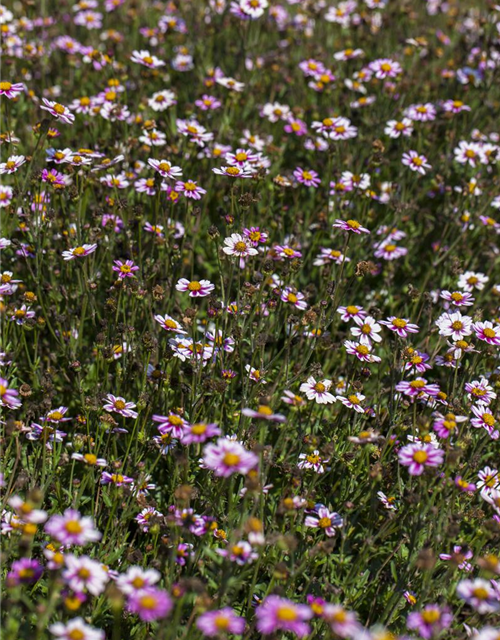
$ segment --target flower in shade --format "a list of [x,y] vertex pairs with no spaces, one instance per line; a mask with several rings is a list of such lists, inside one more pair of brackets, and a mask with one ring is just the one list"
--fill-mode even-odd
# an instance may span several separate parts
[[303,453],[299,455],[299,459],[298,468],[303,469],[313,469],[316,473],[321,474],[325,471],[323,464],[329,461],[329,458],[325,459],[320,456],[319,450],[314,450],[312,453],[308,454]]
[[265,635],[273,634],[277,631],[287,631],[293,633],[299,637],[304,637],[310,633],[310,627],[306,621],[310,619],[313,615],[312,611],[307,605],[297,604],[285,598],[280,597],[276,595],[269,595],[256,610],[257,626],[258,631]]
[[449,627],[454,619],[452,615],[447,607],[442,608],[435,604],[430,604],[425,606],[423,610],[419,612],[411,612],[407,618],[407,628],[416,631],[420,636],[426,640],[438,635]]
[[453,554],[440,554],[439,558],[444,561],[450,561],[454,563],[459,569],[467,571],[472,571],[472,565],[467,561],[473,558],[473,553],[470,549],[464,548],[459,545],[455,545],[453,548]]
[[9,388],[9,382],[5,379],[0,377],[0,406],[7,407],[10,409],[16,409],[21,406],[21,402],[18,398],[19,393],[16,389]]
[[483,322],[477,322],[472,325],[472,329],[475,331],[476,338],[487,343],[491,345],[500,346],[500,324],[494,324],[490,321],[485,321]]
[[72,509],[68,509],[61,515],[57,514],[52,516],[45,525],[45,532],[63,545],[84,545],[90,542],[98,541],[101,537],[101,533],[95,529],[93,520],[89,517],[84,517],[76,510]]
[[138,615],[141,620],[145,622],[150,622],[168,616],[173,607],[172,600],[166,591],[153,587],[148,587],[139,591],[135,591],[130,594],[126,606],[129,611]]
[[215,637],[221,635],[229,634],[241,635],[245,628],[245,619],[237,615],[231,607],[226,607],[219,610],[212,611],[208,611],[199,616],[196,623],[197,628],[206,636],[211,637]]
[[418,476],[422,474],[426,467],[436,467],[443,463],[444,459],[444,452],[440,449],[429,443],[415,443],[404,446],[399,452],[398,457],[400,464],[409,467],[409,471],[410,475]]
[[258,458],[254,453],[249,451],[239,442],[235,440],[227,438],[219,438],[215,444],[212,443],[205,446],[203,453],[203,458],[202,462],[203,466],[214,471],[216,476],[227,477],[235,473],[240,473],[245,475],[258,464]]
[[215,285],[214,285],[207,280],[194,281],[190,281],[185,278],[181,278],[176,285],[176,290],[183,292],[189,292],[189,297],[204,297],[208,295],[215,289]]
[[406,338],[409,333],[418,333],[419,327],[415,324],[410,323],[408,319],[400,318],[395,316],[391,316],[386,320],[381,320],[379,323],[385,326],[402,338]]
[[43,106],[40,108],[47,111],[55,118],[69,124],[73,123],[75,119],[74,115],[69,108],[56,102],[50,101],[45,98],[42,98]]
[[55,636],[61,640],[105,640],[105,633],[101,630],[87,625],[81,617],[76,617],[66,623],[58,622],[49,626],[49,631]]
[[337,512],[331,512],[325,507],[319,507],[313,514],[309,515],[305,518],[305,526],[313,528],[318,528],[324,531],[325,534],[329,537],[333,537],[336,533],[336,529],[343,527],[343,519]]
[[124,417],[137,418],[138,414],[137,412],[133,410],[136,406],[136,404],[132,402],[127,402],[124,398],[115,396],[112,394],[107,394],[106,399],[106,403],[102,406],[105,411],[118,413]]
[[76,258],[82,258],[94,252],[97,248],[97,244],[85,244],[62,252],[63,259],[67,261],[72,260]]
[[317,382],[315,378],[312,376],[307,379],[305,383],[301,384],[300,391],[304,393],[309,400],[314,400],[319,404],[330,404],[336,401],[336,397],[329,392],[332,382],[331,380],[326,379]]
[[38,560],[26,558],[21,559],[13,562],[6,578],[6,582],[7,586],[16,586],[22,584],[35,584],[41,576],[43,572],[43,568]]
[[123,279],[129,277],[135,277],[134,272],[139,270],[139,267],[131,260],[127,260],[124,262],[120,260],[115,260],[112,270],[118,273],[118,278]]
[[358,221],[353,219],[349,219],[346,221],[340,219],[336,219],[335,223],[333,225],[334,228],[339,228],[342,230],[353,233],[358,234],[365,233],[369,235],[370,231],[362,226]]
[[477,578],[472,580],[464,580],[459,583],[456,590],[458,597],[463,600],[480,614],[492,613],[496,611],[500,608],[500,601],[497,593],[489,581],[481,578]]

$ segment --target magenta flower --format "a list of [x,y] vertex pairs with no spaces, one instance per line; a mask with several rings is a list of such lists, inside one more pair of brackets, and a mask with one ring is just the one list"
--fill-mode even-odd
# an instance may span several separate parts
[[418,325],[410,323],[408,319],[399,318],[395,316],[391,316],[386,320],[380,320],[379,323],[387,327],[392,331],[396,333],[399,337],[406,338],[409,333],[418,333],[419,328]]
[[214,637],[230,633],[230,634],[241,635],[245,628],[245,619],[235,613],[233,609],[228,607],[219,610],[209,611],[203,614],[197,619],[196,626],[205,636]]
[[176,285],[176,290],[183,292],[189,292],[189,297],[204,297],[208,295],[215,289],[215,285],[214,285],[207,280],[194,281],[190,281],[185,278],[181,278]]
[[318,528],[324,531],[325,534],[329,537],[335,536],[337,529],[343,527],[343,519],[337,512],[331,512],[325,507],[321,507],[312,515],[308,515],[305,520],[305,526],[313,528]]
[[408,166],[412,171],[420,173],[421,175],[425,175],[427,169],[431,169],[431,166],[428,162],[426,156],[420,155],[414,150],[410,150],[409,152],[403,154],[402,159],[403,165]]
[[357,220],[349,219],[346,221],[340,219],[336,219],[335,223],[333,225],[334,228],[339,228],[344,231],[351,232],[357,234],[365,233],[369,235],[370,231],[362,226]]
[[310,170],[304,170],[298,166],[294,171],[293,174],[297,181],[309,187],[317,188],[322,180],[318,176],[317,172]]
[[24,84],[20,83],[11,83],[7,81],[0,81],[0,95],[5,95],[9,99],[13,99],[18,95],[25,90]]
[[202,443],[215,436],[221,435],[221,431],[217,424],[200,422],[188,426],[181,437],[181,442],[186,445],[189,445],[195,443]]
[[238,441],[227,438],[219,438],[216,444],[210,444],[206,445],[203,451],[203,466],[214,471],[216,476],[227,477],[235,473],[240,473],[245,475],[258,464],[258,457],[253,453],[245,449],[243,445]]
[[10,409],[16,409],[21,406],[21,402],[18,398],[19,393],[16,389],[9,388],[9,382],[5,379],[0,377],[0,406],[7,407]]
[[22,584],[35,584],[41,576],[43,572],[43,568],[40,564],[38,560],[26,558],[21,559],[13,562],[10,570],[7,575],[6,580],[7,586],[16,586]]
[[439,394],[440,390],[438,385],[428,383],[426,379],[419,377],[412,381],[402,381],[396,385],[395,389],[401,393],[412,398],[421,397],[421,394],[426,394],[431,396],[435,396]]
[[432,637],[439,634],[450,626],[453,620],[453,616],[447,607],[441,608],[435,604],[428,604],[421,612],[411,612],[407,618],[407,628],[416,631],[424,640],[428,640]]
[[265,635],[273,634],[277,631],[287,631],[293,633],[299,637],[304,637],[310,633],[310,627],[306,621],[310,619],[313,615],[312,611],[307,605],[297,604],[287,599],[274,595],[270,595],[264,601],[256,610],[257,624],[257,630]]
[[142,590],[133,592],[129,597],[126,606],[129,611],[138,615],[141,620],[145,622],[150,622],[168,616],[173,607],[173,603],[170,597],[166,591],[153,587],[149,587]]
[[189,180],[184,182],[182,181],[178,181],[175,186],[175,191],[184,195],[185,197],[197,200],[201,199],[202,195],[206,194],[206,190],[197,185],[195,181]]
[[408,466],[410,475],[418,476],[422,474],[426,467],[436,467],[443,463],[444,459],[444,452],[440,449],[431,444],[418,442],[404,446],[398,453],[398,458],[401,465]]
[[500,325],[496,324],[495,326],[491,321],[485,321],[483,322],[478,322],[473,324],[472,327],[478,339],[487,343],[491,345],[500,346]]
[[43,106],[40,108],[47,111],[55,118],[69,124],[74,123],[75,117],[68,107],[52,101],[47,100],[46,98],[42,98]]
[[89,517],[82,517],[80,513],[73,509],[67,509],[63,515],[53,515],[45,525],[45,532],[63,545],[77,545],[81,546],[91,542],[98,541],[101,537],[101,533],[95,529],[93,520]]
[[119,414],[124,417],[137,418],[138,414],[137,412],[133,410],[137,405],[134,403],[125,401],[125,399],[121,397],[117,397],[112,394],[107,394],[106,398],[107,402],[103,405],[103,409],[109,412],[114,412]]
[[117,272],[120,279],[124,279],[128,277],[135,277],[134,272],[139,270],[139,267],[135,265],[132,260],[127,260],[124,262],[120,260],[115,260],[112,269],[113,271]]

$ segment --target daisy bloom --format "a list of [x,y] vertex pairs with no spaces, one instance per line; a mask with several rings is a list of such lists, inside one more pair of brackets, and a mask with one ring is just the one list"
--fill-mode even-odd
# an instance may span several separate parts
[[472,324],[472,328],[476,336],[476,338],[491,345],[500,346],[500,324],[494,324],[490,321],[485,321],[483,322],[479,322]]
[[180,167],[171,165],[171,163],[166,160],[157,160],[150,158],[147,163],[164,178],[168,178],[172,179],[180,177],[182,174],[182,170]]
[[463,290],[467,292],[471,292],[475,289],[479,290],[483,290],[485,285],[489,279],[485,274],[478,272],[467,271],[460,276],[458,283],[458,287]]
[[74,114],[69,110],[69,108],[56,102],[50,101],[45,98],[42,98],[43,105],[40,109],[48,111],[51,115],[57,119],[70,124],[74,122],[75,118]]
[[141,620],[145,622],[150,622],[159,619],[164,618],[169,615],[173,607],[172,600],[166,591],[153,587],[147,587],[147,588],[132,592],[129,596],[126,606],[129,611],[138,615]]
[[353,319],[363,320],[368,314],[362,307],[354,305],[350,305],[343,307],[338,307],[337,312],[340,313],[342,321],[347,322]]
[[214,285],[207,280],[194,281],[190,281],[185,278],[181,278],[176,285],[176,290],[183,292],[189,292],[189,297],[204,297],[208,295],[215,289],[215,285]]
[[253,419],[262,419],[273,422],[278,422],[282,423],[286,421],[285,415],[279,414],[275,414],[270,406],[264,405],[259,405],[256,411],[250,408],[245,408],[242,410],[242,414]]
[[353,394],[346,396],[340,396],[342,395],[337,396],[337,400],[339,400],[342,404],[348,408],[353,409],[359,413],[365,413],[365,409],[361,406],[361,402],[366,398],[363,394],[357,393],[359,394]]
[[66,623],[58,622],[50,625],[49,630],[55,637],[61,640],[105,640],[105,633],[101,630],[87,625],[81,617],[76,617]]
[[158,68],[165,65],[165,62],[159,59],[146,50],[142,50],[138,51],[133,51],[131,57],[131,61],[153,69]]
[[314,450],[312,453],[308,454],[303,453],[299,455],[299,461],[297,465],[298,469],[312,469],[319,474],[323,474],[325,470],[323,464],[324,463],[328,462],[328,459],[322,459],[318,450]]
[[138,414],[137,412],[133,410],[137,405],[134,403],[125,401],[125,399],[121,397],[117,397],[112,394],[107,394],[106,399],[106,403],[102,406],[105,411],[118,413],[124,417],[137,418]]
[[419,397],[423,394],[434,396],[438,394],[440,390],[438,385],[434,384],[429,384],[425,378],[420,377],[410,382],[406,381],[402,381],[396,385],[395,389],[401,393],[412,398]]
[[131,260],[127,260],[124,262],[120,260],[115,260],[112,270],[118,273],[119,279],[124,279],[128,277],[135,277],[134,272],[139,270],[139,267]]
[[466,292],[462,293],[457,291],[451,292],[447,290],[443,290],[440,294],[441,298],[457,307],[464,306],[472,306],[475,300],[470,293]]
[[404,446],[399,452],[398,457],[400,464],[408,467],[410,475],[418,476],[422,474],[426,467],[436,467],[443,463],[444,459],[444,453],[441,449],[437,448],[430,444],[422,443],[415,443]]
[[428,604],[421,612],[411,612],[407,618],[407,628],[416,631],[425,640],[429,640],[434,636],[436,636],[449,627],[453,621],[453,616],[447,607],[441,608],[435,604]]
[[5,174],[11,174],[17,171],[19,167],[23,165],[26,161],[26,157],[21,155],[17,156],[10,156],[5,163],[0,163],[0,175]]
[[237,615],[231,607],[226,607],[222,609],[213,611],[208,611],[199,616],[196,622],[197,627],[206,637],[216,637],[222,635],[228,634],[242,635],[245,628],[245,619]]
[[387,327],[392,331],[396,333],[399,337],[406,338],[409,333],[418,333],[419,327],[415,324],[410,323],[409,320],[403,318],[399,318],[395,316],[391,316],[386,320],[381,320],[379,323]]
[[314,515],[310,515],[306,516],[304,524],[309,527],[322,529],[328,537],[333,537],[336,533],[336,529],[343,527],[343,519],[338,513],[329,511],[326,507],[319,507]]
[[310,170],[304,170],[298,166],[294,171],[293,174],[296,180],[306,186],[315,188],[319,186],[321,180],[318,176],[317,172]]
[[206,194],[206,190],[197,185],[196,181],[189,180],[185,182],[178,181],[175,186],[175,191],[184,195],[185,197],[197,200],[201,199],[202,195]]
[[258,457],[253,453],[245,449],[243,445],[238,441],[227,438],[219,438],[215,444],[210,444],[206,445],[203,451],[203,466],[214,471],[215,475],[221,477],[228,477],[236,472],[245,475],[258,464]]
[[447,313],[442,314],[435,322],[439,329],[439,334],[448,337],[455,341],[461,340],[472,333],[472,319],[468,316],[464,316],[458,311],[451,314]]
[[401,136],[410,137],[413,131],[413,125],[412,121],[408,118],[403,118],[401,121],[393,120],[388,121],[384,130],[385,134],[394,139],[396,139]]
[[350,329],[353,336],[357,337],[360,343],[369,346],[374,342],[381,342],[382,338],[379,334],[381,330],[381,327],[372,316],[367,316],[361,320],[358,314],[354,319],[356,325]]
[[325,605],[323,616],[322,616],[329,625],[333,633],[340,638],[356,638],[361,629],[361,626],[357,620],[355,613],[347,610],[342,606],[338,604],[331,604],[329,603]]
[[128,568],[124,574],[119,575],[115,582],[116,585],[121,592],[126,595],[129,595],[135,591],[150,587],[157,583],[161,579],[161,575],[156,569],[144,569],[139,566],[133,566]]
[[465,383],[465,390],[467,394],[467,398],[470,400],[488,404],[497,397],[497,395],[492,387],[483,375],[480,380],[473,380],[475,381]]
[[72,260],[76,258],[80,258],[85,257],[95,251],[97,247],[97,244],[84,244],[84,245],[73,248],[62,252],[63,259],[66,261]]
[[25,90],[24,84],[20,83],[13,83],[6,81],[0,81],[0,95],[4,95],[9,99],[13,99],[17,97],[21,93]]
[[419,172],[420,174],[425,175],[426,173],[426,169],[431,169],[431,165],[428,163],[427,158],[423,155],[419,155],[415,150],[411,150],[408,152],[403,154],[402,159],[403,165],[407,166],[413,171]]
[[164,330],[168,332],[172,332],[178,334],[188,334],[184,329],[183,331],[181,324],[168,315],[163,316],[159,315],[155,315],[154,318],[160,325]]
[[274,595],[269,595],[256,610],[257,626],[258,631],[265,635],[273,634],[277,631],[283,631],[290,632],[300,637],[304,637],[310,633],[310,628],[306,621],[310,619],[313,615],[311,609],[306,605],[297,604],[287,599]]
[[235,255],[241,258],[258,254],[257,250],[248,238],[237,233],[233,233],[229,238],[225,238],[223,250],[227,255]]
[[497,593],[489,581],[481,578],[476,578],[472,580],[464,580],[459,583],[456,589],[457,595],[480,614],[485,614],[497,611],[500,607],[500,602]]
[[307,381],[300,386],[300,391],[304,393],[309,400],[314,400],[319,404],[330,404],[336,401],[336,397],[329,393],[329,390],[333,381],[325,379],[317,382],[314,377],[310,376]]
[[369,235],[370,231],[362,226],[358,221],[351,219],[345,221],[338,218],[333,225],[334,228],[339,228],[344,231],[351,232],[358,234],[365,233]]
[[53,515],[45,525],[44,529],[46,533],[59,542],[64,545],[75,545],[82,546],[90,542],[95,542],[101,539],[101,533],[95,529],[93,520],[89,517],[82,517],[78,511],[71,509],[67,509],[63,515]]
[[402,73],[402,69],[401,65],[397,62],[391,59],[387,58],[382,58],[371,62],[368,66],[369,70],[374,73],[375,77],[379,79],[394,78]]
[[343,342],[346,350],[349,355],[354,355],[363,362],[372,363],[381,361],[381,358],[372,354],[371,352],[372,348],[370,344],[366,344],[359,342],[360,343],[347,340]]

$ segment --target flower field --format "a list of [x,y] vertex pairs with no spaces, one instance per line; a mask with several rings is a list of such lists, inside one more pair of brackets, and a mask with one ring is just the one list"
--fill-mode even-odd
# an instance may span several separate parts
[[205,639],[500,640],[500,46],[500,6],[480,0],[79,0],[35,0],[1,5],[0,316],[2,324],[0,362],[2,549],[2,627],[4,640],[200,640]]

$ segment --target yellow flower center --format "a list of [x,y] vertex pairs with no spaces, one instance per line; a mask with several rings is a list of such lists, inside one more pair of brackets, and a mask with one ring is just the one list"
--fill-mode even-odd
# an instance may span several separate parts
[[192,426],[191,430],[192,434],[196,435],[200,435],[204,434],[207,430],[207,425],[203,423],[199,423]]
[[240,456],[234,453],[229,452],[224,455],[223,460],[224,464],[230,467],[235,466],[239,463],[240,459]]
[[58,103],[56,103],[55,105],[54,103],[53,109],[56,113],[60,115],[64,113],[65,111],[65,107],[62,105]]
[[436,623],[440,618],[440,613],[438,610],[434,609],[429,609],[431,610],[424,610],[421,615],[425,623],[430,624]]
[[262,414],[263,415],[272,415],[273,411],[272,410],[269,406],[263,405],[259,405],[258,409],[258,413]]
[[12,88],[12,84],[9,82],[0,82],[0,90],[5,91],[7,91],[11,89]]
[[226,169],[226,173],[230,175],[235,176],[239,175],[241,172],[239,168],[237,167],[229,167]]
[[276,615],[279,620],[283,622],[294,622],[297,618],[297,613],[295,609],[291,607],[287,606],[280,606],[277,610]]
[[397,328],[405,328],[407,324],[408,323],[404,320],[399,318],[395,318],[392,322],[393,326],[394,326]]
[[200,291],[202,287],[199,281],[191,281],[188,285],[188,290],[191,291]]
[[236,251],[241,252],[242,252],[246,251],[247,247],[245,243],[246,242],[240,241],[236,243],[234,247]]
[[126,408],[126,405],[124,401],[122,400],[116,400],[115,403],[115,408],[119,410],[122,410]]
[[417,450],[413,455],[413,460],[418,464],[422,464],[427,461],[428,457],[428,455],[426,451],[422,450]]
[[65,530],[70,534],[78,534],[82,532],[82,528],[80,524],[77,520],[70,520],[65,523]]
[[490,328],[484,328],[483,331],[484,336],[488,338],[494,338],[496,335],[494,330]]
[[314,386],[314,390],[318,392],[318,393],[322,393],[326,390],[326,386],[322,383],[321,382],[317,382]]
[[85,253],[85,249],[82,247],[78,247],[74,249],[73,250],[73,254],[79,256],[83,256]]
[[355,229],[359,229],[360,225],[361,227],[360,223],[355,220],[347,220],[347,224],[350,228]]
[[452,329],[456,331],[461,330],[463,327],[463,323],[459,321],[454,321],[451,326],[452,326]]

